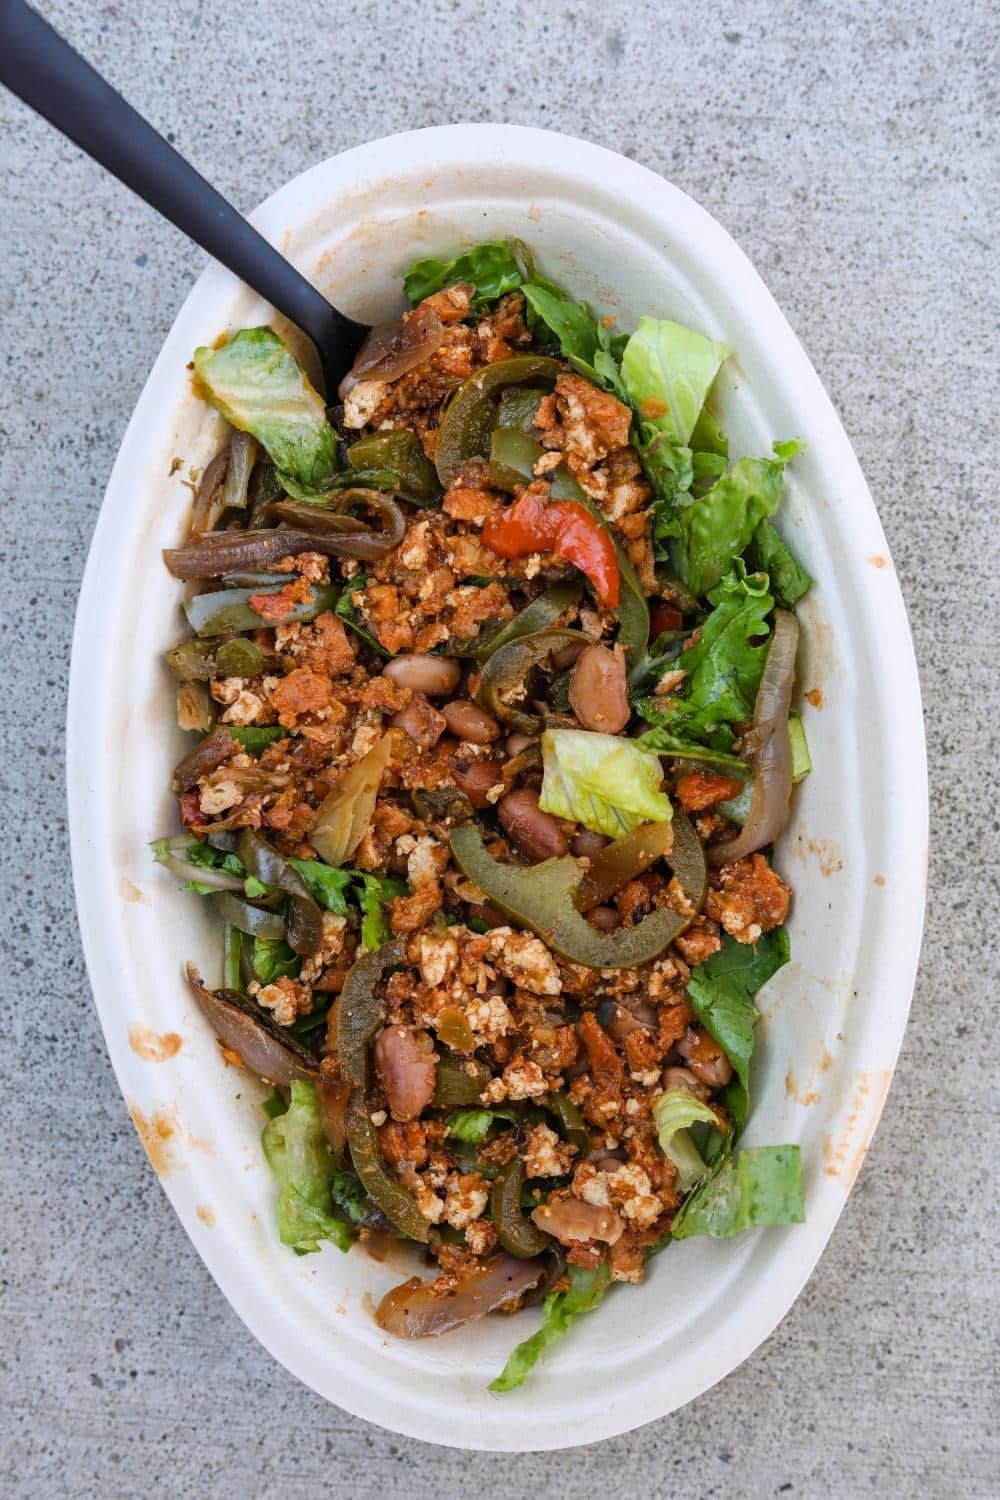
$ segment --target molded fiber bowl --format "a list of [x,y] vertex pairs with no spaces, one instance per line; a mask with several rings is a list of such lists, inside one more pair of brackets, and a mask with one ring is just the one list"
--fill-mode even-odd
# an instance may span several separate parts
[[808,1214],[804,1226],[754,1231],[732,1241],[688,1240],[657,1258],[641,1288],[620,1288],[547,1356],[520,1391],[496,1398],[485,1389],[513,1345],[537,1326],[537,1308],[421,1343],[386,1339],[370,1314],[382,1292],[409,1272],[405,1253],[380,1265],[359,1249],[297,1257],[279,1244],[273,1224],[274,1184],[259,1150],[261,1085],[226,1063],[182,980],[182,962],[193,958],[210,980],[219,973],[218,930],[205,908],[150,859],[149,840],[176,829],[169,771],[182,752],[162,652],[184,633],[179,586],[162,565],[160,548],[178,543],[187,519],[190,471],[213,454],[221,424],[191,393],[186,366],[195,347],[225,331],[274,319],[271,309],[217,265],[202,274],[175,322],[133,414],[107,489],[80,593],[69,694],[68,773],[74,876],[87,965],[109,1050],[128,1107],[169,1198],[218,1285],[259,1340],[302,1381],[343,1408],[408,1436],[473,1449],[532,1450],[570,1446],[617,1434],[677,1409],[727,1374],[767,1336],[792,1304],[831,1234],[872,1137],[889,1086],[910,1003],[924,906],[927,800],[920,694],[904,607],[871,496],[839,419],[805,353],[746,257],[707,212],[648,170],[611,152],[556,134],[505,126],[457,126],[399,135],[351,150],[306,172],[268,199],[253,221],[348,312],[371,321],[401,307],[401,273],[412,260],[484,238],[519,236],[531,245],[544,271],[629,329],[643,313],[676,317],[735,349],[719,383],[734,453],[769,453],[772,438],[800,437],[809,446],[791,467],[779,525],[817,582],[801,609],[800,685],[814,771],[798,791],[776,863],[793,885],[792,961],[763,992],[747,1144],[800,1143]]

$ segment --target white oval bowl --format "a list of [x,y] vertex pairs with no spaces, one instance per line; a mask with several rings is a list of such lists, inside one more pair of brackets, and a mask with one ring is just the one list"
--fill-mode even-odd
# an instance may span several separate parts
[[843,428],[808,358],[746,256],[711,216],[652,172],[614,153],[555,133],[473,124],[402,134],[345,152],[288,183],[253,214],[254,223],[347,311],[371,321],[401,306],[401,273],[413,259],[491,237],[521,236],[534,248],[542,269],[630,329],[642,313],[674,317],[724,341],[737,352],[722,375],[724,413],[735,453],[769,453],[772,438],[800,437],[809,445],[790,473],[779,524],[817,582],[802,608],[801,689],[819,691],[802,705],[815,771],[798,792],[776,862],[793,884],[792,961],[764,991],[748,1144],[800,1142],[808,1213],[806,1225],[675,1245],[655,1261],[642,1288],[622,1288],[546,1357],[520,1391],[496,1398],[485,1389],[512,1346],[538,1324],[537,1308],[421,1343],[386,1339],[370,1317],[373,1302],[406,1271],[402,1262],[379,1265],[359,1250],[296,1257],[279,1245],[273,1225],[274,1186],[259,1149],[261,1086],[225,1064],[180,975],[190,957],[211,977],[219,972],[218,930],[202,906],[150,860],[147,841],[176,827],[169,771],[182,751],[162,652],[183,633],[179,588],[159,558],[182,535],[190,494],[183,481],[213,453],[220,424],[191,393],[186,366],[194,348],[224,331],[273,319],[272,310],[217,265],[205,270],[180,312],[138,402],[115,463],[91,547],[76,618],[68,712],[68,781],[74,880],[88,970],[117,1079],[169,1198],[217,1283],[257,1338],[297,1377],[342,1408],[404,1434],[464,1448],[524,1451],[567,1447],[620,1433],[677,1409],[727,1374],[766,1337],[793,1303],[832,1232],[877,1124],[908,1014],[923,919],[928,799],[919,690],[905,610],[871,496]]

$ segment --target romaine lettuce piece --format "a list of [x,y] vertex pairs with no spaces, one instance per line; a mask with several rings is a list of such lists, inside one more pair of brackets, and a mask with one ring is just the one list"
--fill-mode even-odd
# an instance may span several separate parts
[[796,784],[804,779],[812,771],[812,763],[804,728],[801,717],[792,711],[789,715],[789,731],[792,753],[792,781]]
[[529,308],[559,340],[561,350],[564,355],[583,362],[587,366],[593,366],[594,357],[600,347],[597,323],[585,305],[568,299],[550,283],[543,285],[534,281],[523,284],[522,291]]
[[707,397],[719,370],[731,351],[725,346],[696,331],[669,320],[643,317],[625,346],[621,364],[622,378],[631,403],[651,433],[665,435],[670,443],[687,446],[694,432]]
[[405,274],[404,286],[407,297],[414,305],[441,289],[461,282],[470,282],[476,287],[475,306],[491,301],[521,286],[522,276],[508,241],[483,242],[454,259],[426,258],[414,264]]
[[620,737],[585,731],[553,729],[542,734],[543,782],[539,806],[556,816],[574,820],[591,830],[615,839],[647,821],[662,822],[673,817],[669,798],[662,789],[663,769],[657,756]]
[[480,1108],[473,1106],[454,1110],[447,1118],[447,1131],[449,1136],[471,1144],[478,1144],[484,1140],[495,1122],[502,1121],[517,1123],[519,1119],[517,1111],[509,1108]]
[[585,1270],[571,1264],[568,1268],[570,1286],[566,1291],[550,1293],[543,1306],[542,1324],[536,1333],[520,1344],[512,1351],[501,1374],[490,1383],[488,1389],[498,1394],[520,1386],[543,1353],[569,1330],[576,1319],[599,1304],[608,1288],[610,1277],[609,1265],[604,1260],[595,1270]]
[[334,1173],[334,1164],[321,1126],[316,1086],[310,1081],[293,1081],[289,1109],[268,1121],[261,1138],[265,1157],[279,1183],[280,1191],[277,1206],[277,1222],[281,1241],[301,1253],[319,1250],[320,1241],[329,1240],[346,1252],[354,1238],[350,1227],[332,1214],[331,1184]]
[[282,938],[270,939],[254,937],[251,962],[255,977],[261,985],[268,985],[281,976],[297,976],[300,966],[300,959]]
[[790,610],[812,585],[813,579],[798,562],[769,520],[764,519],[758,525],[745,555],[749,570],[767,571],[777,603]]
[[699,1122],[720,1130],[715,1112],[686,1088],[678,1087],[666,1090],[653,1105],[653,1114],[657,1129],[660,1148],[677,1170],[677,1188],[682,1193],[688,1193],[704,1175],[708,1168],[689,1133],[689,1127]]
[[672,1238],[681,1239],[703,1234],[719,1238],[731,1237],[751,1227],[801,1223],[805,1218],[799,1147],[795,1145],[746,1148],[733,1157],[727,1144],[715,1159],[710,1170],[682,1205],[672,1224]]
[[355,872],[355,879],[361,882],[358,900],[362,915],[361,939],[364,946],[373,950],[379,949],[391,934],[385,907],[390,898],[408,895],[408,888],[404,882],[390,877],[382,877],[368,873]]
[[649,723],[687,742],[704,742],[715,750],[728,751],[735,740],[731,726],[752,721],[754,705],[769,645],[770,627],[766,620],[774,605],[763,575],[741,576],[734,569],[719,590],[715,607],[702,623],[698,640],[679,655],[676,665],[688,674],[683,685],[683,697],[673,699],[667,706],[653,698],[640,699],[635,707]]
[[727,935],[721,949],[693,969],[686,988],[697,1018],[727,1055],[736,1075],[724,1092],[723,1099],[737,1136],[744,1126],[749,1108],[749,1068],[758,1013],[752,999],[762,987],[790,958],[790,946],[785,928],[777,928],[762,935],[754,946],[739,943]]
[[675,514],[676,536],[670,551],[678,574],[694,595],[704,597],[719,584],[733,560],[745,551],[762,521],[777,509],[782,496],[784,467],[798,445],[775,443],[776,458],[770,459],[741,458],[700,497],[679,508]]
[[329,865],[320,860],[304,860],[291,858],[287,861],[302,877],[314,899],[329,912],[346,917],[348,910],[345,896],[355,872]]
[[326,418],[324,402],[278,335],[268,326],[240,330],[220,347],[200,347],[194,351],[195,389],[234,426],[255,436],[272,458],[281,486],[294,497],[308,500],[328,491],[338,470],[337,437]]

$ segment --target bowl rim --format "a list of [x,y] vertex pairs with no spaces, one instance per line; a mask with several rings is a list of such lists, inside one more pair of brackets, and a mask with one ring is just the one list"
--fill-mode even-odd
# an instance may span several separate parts
[[[780,309],[744,252],[712,215],[659,174],[609,149],[560,133],[513,125],[473,123],[403,132],[359,145],[317,164],[279,188],[248,217],[276,242],[288,223],[304,216],[301,199],[317,207],[337,194],[390,172],[394,161],[436,168],[501,161],[578,176],[583,170],[637,201],[654,197],[658,212],[676,211],[692,224],[715,256],[724,256],[734,282],[766,315],[788,376],[820,406],[825,438],[836,452],[840,484],[867,551],[890,560],[885,536],[853,449],[818,375]],[[405,1435],[450,1446],[525,1452],[565,1447],[617,1435],[675,1410],[723,1378],[765,1339],[791,1307],[826,1245],[854,1179],[839,1193],[825,1183],[818,1223],[784,1262],[784,1279],[770,1278],[767,1293],[741,1309],[728,1330],[732,1341],[724,1358],[688,1362],[679,1385],[660,1381],[626,1412],[615,1402],[604,1419],[589,1412],[585,1426],[544,1433],[519,1406],[508,1420],[474,1425],[473,1441],[464,1440],[460,1431],[433,1431],[426,1402],[403,1409],[389,1381],[387,1392],[344,1381],[333,1391],[287,1334],[271,1287],[239,1286],[225,1272],[221,1247],[197,1230],[193,1199],[173,1178],[159,1180],[222,1292],[260,1342],[301,1381],[348,1411]],[[117,948],[98,880],[92,878],[101,830],[99,812],[88,795],[87,765],[101,750],[100,704],[91,690],[88,654],[112,618],[103,580],[116,561],[113,508],[158,427],[158,388],[176,356],[172,346],[178,330],[240,285],[228,272],[211,263],[197,279],[177,315],[133,411],[108,482],[85,567],[75,620],[67,709],[67,784],[72,865],[81,938],[94,999],[121,1089],[137,1064],[111,1025],[106,976],[115,972]],[[878,1058],[891,1078],[909,1012],[922,932],[926,877],[928,808],[923,719],[913,644],[898,583],[892,565],[882,568],[875,611],[880,623],[880,650],[894,663],[879,691],[885,714],[895,725],[894,764],[905,805],[894,813],[891,882],[884,915],[894,972],[890,1000],[879,1013]],[[885,1090],[869,1109],[858,1165],[878,1122]],[[527,1422],[531,1441],[524,1442],[509,1428]]]

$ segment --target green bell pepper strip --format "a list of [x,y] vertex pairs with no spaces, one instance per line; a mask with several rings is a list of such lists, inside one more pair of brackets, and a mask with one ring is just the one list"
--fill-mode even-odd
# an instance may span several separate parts
[[348,1103],[346,1120],[347,1136],[353,1169],[366,1192],[390,1222],[407,1237],[424,1243],[428,1240],[430,1228],[411,1193],[390,1174],[379,1152],[376,1128],[372,1122],[370,1102],[360,1090],[354,1089]]
[[562,1093],[551,1093],[546,1099],[543,1107],[555,1117],[564,1138],[570,1143],[576,1146],[581,1159],[590,1151],[590,1136],[582,1113],[569,1097]]
[[434,465],[428,459],[416,434],[409,430],[376,432],[354,443],[347,451],[348,462],[354,470],[394,471],[397,477],[395,488],[399,495],[419,506],[432,506],[439,503],[442,491]]
[[497,650],[513,641],[551,628],[563,613],[578,602],[582,592],[582,585],[576,581],[553,583],[540,595],[525,607],[479,648],[473,648],[471,653],[478,661],[487,661]]
[[[265,619],[252,609],[249,602],[252,596],[281,591],[245,589],[231,589],[198,594],[184,601],[184,611],[192,628],[201,638],[225,633],[245,631],[274,625],[274,621]],[[332,585],[313,586],[312,597],[309,601],[295,604],[281,623],[299,623],[313,620],[319,615],[333,608],[339,596],[339,589]]]
[[546,393],[543,389],[529,386],[523,387],[511,386],[504,390],[499,401],[497,416],[498,424],[501,428],[515,429],[530,437],[535,430],[535,418],[538,406]]
[[517,1156],[500,1168],[494,1181],[491,1196],[491,1212],[499,1241],[510,1254],[520,1259],[530,1259],[547,1249],[551,1241],[524,1213],[521,1206],[521,1193],[524,1182],[524,1163]]
[[542,721],[538,714],[525,712],[512,700],[519,690],[523,693],[530,672],[550,655],[553,650],[573,642],[591,643],[589,637],[579,631],[562,628],[545,630],[517,638],[500,647],[487,660],[474,696],[476,702],[494,716],[508,723],[521,732],[532,733],[538,730]]
[[432,1107],[450,1110],[480,1104],[482,1092],[493,1076],[489,1067],[478,1060],[445,1055],[439,1058]]
[[[266,940],[284,939],[287,931],[285,919],[275,911],[253,905],[228,892],[221,892],[212,898],[220,915],[229,927]],[[240,988],[239,984],[232,985],[227,982],[227,988]]]
[[469,459],[486,457],[490,450],[490,441],[497,417],[496,397],[503,388],[536,380],[555,381],[562,367],[558,360],[538,355],[520,355],[485,366],[471,375],[458,387],[445,412],[439,431],[435,451],[435,464],[441,484],[447,489]]
[[[562,465],[553,472],[550,487],[550,498],[555,501],[570,500],[582,505],[613,539],[621,582],[618,639],[634,666],[641,661],[648,645],[650,622],[645,593],[633,566],[603,513],[585,493],[567,468]],[[490,451],[493,483],[499,488],[513,490],[517,484],[531,481],[536,463],[545,451],[539,443],[517,430],[498,427],[494,430]]]
[[367,1093],[370,1088],[368,1049],[386,1018],[386,1000],[376,991],[386,969],[402,962],[404,956],[402,944],[396,941],[366,953],[356,960],[348,972],[340,996],[337,1019],[337,1053],[342,1078],[356,1088]]
[[630,880],[641,874],[660,858],[666,858],[688,899],[700,910],[704,903],[707,890],[707,868],[703,847],[683,809],[675,807],[672,821],[641,824],[629,833],[607,845],[591,858],[589,867],[580,882],[575,899],[576,908],[584,913],[604,903]]
[[253,642],[240,636],[221,645],[216,654],[216,663],[217,675],[223,677],[251,677],[256,675],[262,670],[264,662],[264,652]]
[[172,673],[181,682],[208,682],[219,675],[215,666],[215,654],[212,646],[198,639],[193,639],[181,643],[165,653],[165,660]]
[[645,918],[640,925],[604,933],[590,924],[572,901],[581,878],[581,866],[570,856],[555,857],[528,868],[503,864],[493,859],[486,849],[480,832],[472,823],[453,830],[449,835],[453,856],[461,869],[484,893],[490,902],[521,926],[533,931],[561,958],[595,969],[635,968],[656,958],[689,925],[692,916],[682,916],[668,908],[661,908]]

